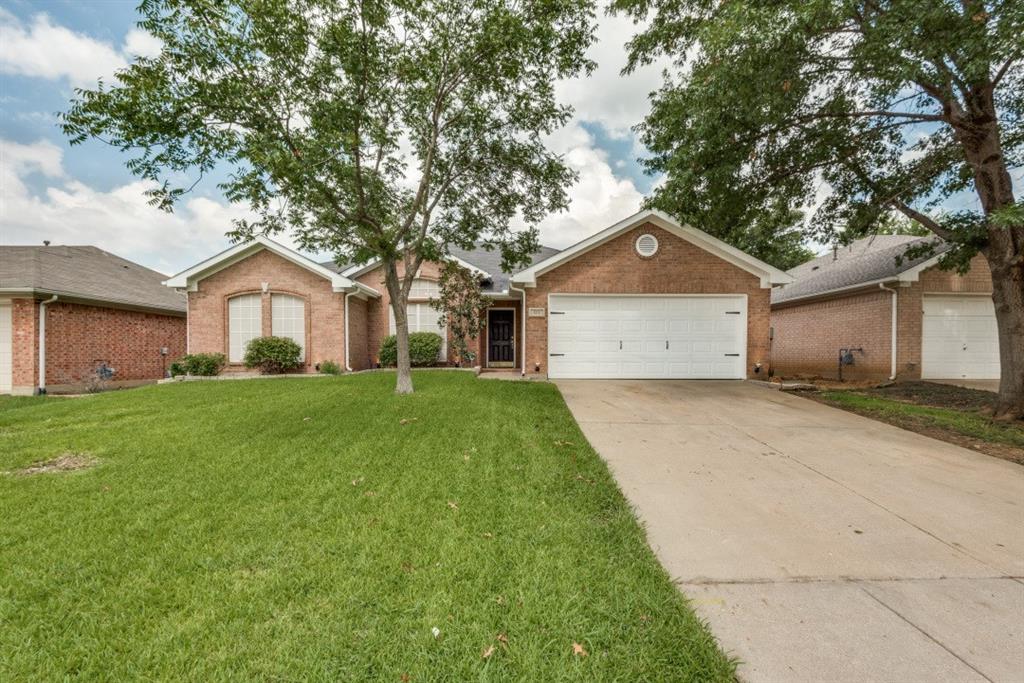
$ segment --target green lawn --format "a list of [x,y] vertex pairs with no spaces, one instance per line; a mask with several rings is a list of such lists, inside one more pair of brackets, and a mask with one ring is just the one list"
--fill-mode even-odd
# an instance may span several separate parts
[[[448,681],[491,680],[553,681],[729,680],[734,669],[657,563],[606,467],[585,441],[554,385],[478,380],[467,372],[417,372],[415,396],[395,397],[389,372],[334,378],[181,383],[72,399],[9,399],[0,401],[0,541],[0,680],[84,679],[197,679]],[[97,458],[96,466],[81,471],[24,475],[11,472],[69,452]],[[588,655],[572,654],[576,642]]]

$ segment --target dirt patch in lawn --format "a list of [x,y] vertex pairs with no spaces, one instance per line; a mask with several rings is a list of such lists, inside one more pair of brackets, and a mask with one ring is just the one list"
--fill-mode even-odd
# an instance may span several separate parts
[[64,472],[86,469],[98,465],[98,459],[87,454],[79,453],[66,453],[48,460],[35,462],[24,468],[11,471],[10,474],[24,476],[40,474]]
[[920,381],[900,383],[866,390],[867,394],[926,406],[976,411],[994,409],[998,394],[987,391],[937,383]]

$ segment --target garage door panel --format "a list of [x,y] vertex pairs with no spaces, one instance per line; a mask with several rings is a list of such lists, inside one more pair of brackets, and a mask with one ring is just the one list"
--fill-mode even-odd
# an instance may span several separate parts
[[[611,377],[616,378],[741,378],[745,375],[745,297],[733,295],[711,296],[665,296],[643,297],[590,295],[580,296],[552,295],[549,301],[549,353],[549,375],[555,378]],[[741,311],[739,315],[728,311]]]
[[926,295],[923,300],[922,337],[922,378],[999,379],[1000,373],[998,337],[993,304],[990,297],[980,296],[946,296]]

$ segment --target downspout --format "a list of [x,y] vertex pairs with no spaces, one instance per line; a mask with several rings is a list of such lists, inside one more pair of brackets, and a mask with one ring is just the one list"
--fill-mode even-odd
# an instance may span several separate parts
[[356,292],[346,292],[344,299],[344,340],[345,368],[348,373],[353,371],[350,364],[350,350],[349,327],[349,299]]
[[526,300],[526,293],[525,289],[521,289],[514,287],[510,280],[509,285],[509,291],[515,291],[521,293],[521,348],[521,376],[526,377],[526,321],[527,317]]
[[46,306],[58,300],[58,295],[53,295],[49,300],[41,301],[39,305],[39,323],[38,327],[39,341],[39,373],[37,394],[40,395],[46,394]]
[[894,382],[897,374],[897,300],[898,294],[897,290],[886,286],[884,283],[879,283],[880,289],[890,292],[892,294],[891,317],[891,370],[889,380]]

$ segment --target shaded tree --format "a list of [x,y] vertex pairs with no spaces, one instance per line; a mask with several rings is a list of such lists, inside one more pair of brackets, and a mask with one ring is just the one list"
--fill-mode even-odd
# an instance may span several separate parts
[[164,43],[159,56],[140,59],[118,73],[114,85],[79,91],[61,124],[74,145],[95,136],[132,154],[126,166],[142,178],[160,183],[151,193],[154,204],[169,210],[190,188],[192,179],[227,166],[231,174],[218,185],[229,200],[251,206],[258,218],[238,221],[230,235],[235,239],[289,231],[304,249],[329,252],[346,261],[381,260],[397,327],[398,369],[396,392],[412,392],[406,306],[413,279],[423,259],[441,259],[452,244],[468,249],[478,240],[501,250],[507,265],[523,263],[537,245],[536,229],[514,231],[509,224],[519,216],[529,225],[567,205],[566,189],[576,175],[540,139],[567,121],[571,110],[555,101],[554,81],[591,71],[585,52],[593,33],[592,0],[551,0],[525,3],[503,0],[143,0],[139,25]]
[[[701,226],[729,225],[733,231],[755,224],[758,216],[804,206],[819,206],[807,229],[807,235],[825,243],[845,229],[847,238],[871,232],[887,212],[896,210],[952,245],[939,265],[964,271],[973,255],[983,253],[991,270],[1002,370],[997,415],[1024,417],[1024,211],[1016,204],[1010,170],[1020,166],[1024,143],[1024,41],[1024,4],[1018,0],[648,0],[614,0],[615,9],[651,23],[630,41],[630,69],[664,54],[674,57],[676,68],[653,98],[652,111],[638,130],[651,153],[647,170],[668,174],[654,201],[671,197],[678,214],[701,216]],[[956,200],[975,209],[941,211],[945,201]],[[722,216],[740,218],[737,225],[717,221]]]

